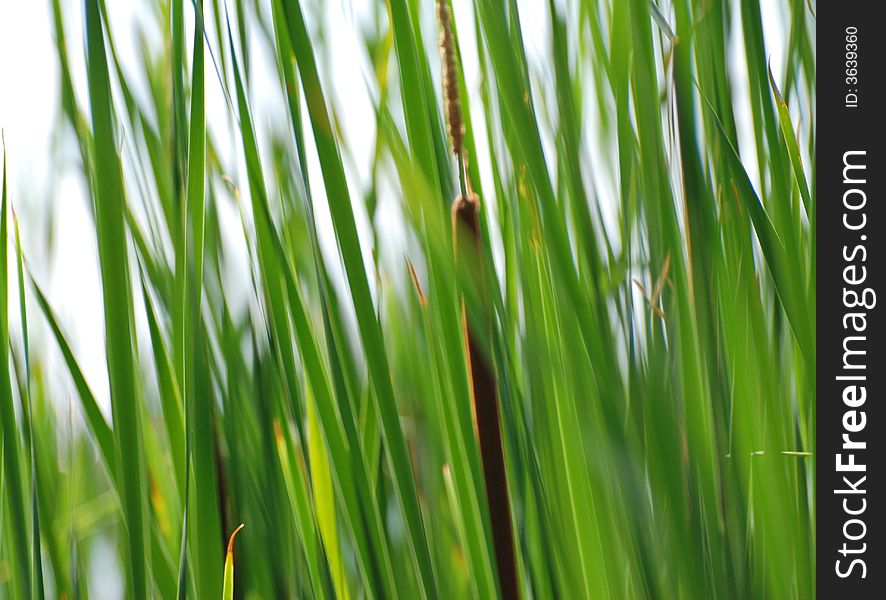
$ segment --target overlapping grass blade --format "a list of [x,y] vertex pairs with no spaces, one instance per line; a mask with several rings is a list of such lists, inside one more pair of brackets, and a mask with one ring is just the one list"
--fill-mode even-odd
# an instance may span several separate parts
[[3,145],[2,202],[0,206],[0,417],[2,421],[4,474],[7,488],[4,499],[11,523],[12,534],[18,542],[13,544],[11,562],[15,589],[27,598],[33,594],[31,561],[28,553],[29,541],[26,514],[27,501],[23,487],[21,453],[21,443],[13,405],[14,401],[10,376],[10,359],[8,267],[8,245],[9,241],[6,149],[4,137]]
[[400,423],[380,326],[373,308],[373,303],[365,271],[355,222],[340,156],[332,130],[310,43],[300,7],[288,2],[285,7],[290,38],[299,61],[299,73],[303,86],[321,165],[333,222],[357,317],[357,323],[367,362],[376,405],[394,480],[409,536],[410,551],[417,567],[423,596],[435,597],[435,579],[414,481]]
[[35,597],[40,599],[44,598],[44,589],[41,544],[40,521],[38,506],[37,444],[34,432],[34,419],[32,399],[30,351],[26,300],[23,269],[23,260],[20,229],[15,213],[13,213],[16,242],[17,281],[19,292],[20,323],[21,327],[25,365],[25,382],[24,391],[26,396],[27,410],[31,482],[30,491],[32,529],[32,559],[30,576],[32,581],[32,589]]
[[121,501],[126,523],[127,553],[129,568],[128,592],[135,598],[144,598],[150,595],[148,558],[144,550],[147,532],[146,513],[146,490],[141,424],[140,394],[135,369],[135,348],[132,337],[133,322],[132,303],[124,213],[124,188],[120,163],[115,140],[110,84],[103,30],[98,0],[86,0],[87,56],[90,106],[93,134],[93,155],[97,164],[102,165],[101,176],[96,172],[94,176],[96,226],[101,267],[108,369],[113,410],[114,430],[121,486]]

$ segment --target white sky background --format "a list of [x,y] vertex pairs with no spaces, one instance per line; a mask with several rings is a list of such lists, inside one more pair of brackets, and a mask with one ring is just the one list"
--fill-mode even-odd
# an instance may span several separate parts
[[[60,127],[58,67],[56,60],[50,0],[0,0],[0,123],[6,138],[10,198],[22,224],[25,252],[33,272],[46,291],[89,382],[105,409],[108,405],[108,387],[105,368],[100,282],[92,219],[75,146],[68,126]],[[354,159],[349,165],[349,182],[355,199],[361,197],[367,183],[375,137],[372,107],[366,84],[369,66],[357,26],[369,13],[370,0],[331,0],[325,3],[326,33],[335,46],[330,65],[326,65],[328,96],[335,99]],[[271,126],[282,127],[278,89],[273,63],[263,44],[253,43],[253,111],[260,140]],[[138,0],[116,0],[108,5],[124,69],[131,73],[139,71],[137,37],[118,33],[135,31],[136,22],[147,22],[144,4]],[[544,77],[549,43],[549,17],[546,3],[538,0],[518,0],[530,64]],[[69,54],[82,108],[86,108],[82,5],[81,0],[61,0],[66,13]],[[455,0],[455,13],[465,52],[464,72],[469,88],[479,89],[479,71],[474,52],[475,45],[471,0]],[[762,1],[767,47],[775,74],[783,72],[782,57],[772,49],[781,49],[787,34],[776,2]],[[213,70],[207,64],[207,120],[211,127],[227,127],[227,109]],[[31,309],[35,352],[57,359],[45,366],[53,370],[62,366],[35,307]],[[322,224],[324,253],[330,258],[337,257],[322,186],[314,186],[316,208]],[[237,213],[222,214],[227,242],[243,244]],[[744,146],[750,146],[750,114],[739,97],[737,116]],[[603,185],[603,196],[616,175],[593,164],[596,185]],[[215,135],[224,162],[232,164],[230,137]],[[742,64],[730,64],[736,90],[743,90],[746,77]],[[309,170],[313,182],[321,179],[315,153],[311,148]],[[488,161],[484,135],[477,135],[480,165]],[[362,234],[368,234],[368,224],[361,209],[357,215]],[[12,309],[17,309],[14,276],[10,271]],[[404,242],[403,231],[391,231],[393,245]],[[380,203],[400,201],[390,192],[380,198]],[[425,20],[426,35],[433,35],[433,21]],[[482,119],[477,93],[473,114]],[[756,175],[755,161],[747,161],[750,175]],[[263,88],[274,90],[275,94],[255,94]],[[732,56],[741,56],[740,48],[732,47]],[[593,128],[593,110],[585,111]],[[52,231],[51,255],[46,232]],[[191,22],[190,3],[186,3],[186,14]],[[12,319],[11,328],[17,329],[17,319]],[[246,269],[245,255],[239,266]]]
[[[47,294],[88,381],[105,411],[110,407],[105,363],[101,292],[93,224],[72,132],[59,116],[59,74],[56,58],[50,0],[0,0],[0,127],[5,131],[10,198],[22,224],[25,253],[35,276]],[[357,25],[370,13],[371,0],[330,0],[323,2],[327,39],[335,52],[321,52],[321,58],[332,58],[324,67],[327,96],[334,99],[354,160],[348,166],[349,182],[356,206],[366,189],[375,139],[374,116],[366,82],[372,79]],[[285,127],[274,65],[263,43],[253,44],[253,113],[260,140],[266,140],[269,127]],[[529,61],[545,87],[551,84],[547,60],[550,22],[546,2],[539,0],[518,0]],[[141,0],[115,0],[108,5],[124,69],[129,73],[139,72],[137,37],[120,33],[135,31],[136,24],[150,21]],[[47,359],[44,363],[65,399],[73,393],[61,358],[36,305],[29,305],[33,352]],[[61,0],[66,12],[69,56],[81,106],[86,109],[82,0]],[[453,0],[465,61],[463,68],[469,89],[479,89],[471,0]],[[761,0],[767,49],[776,75],[784,73],[782,51],[788,32],[777,2]],[[226,245],[242,250],[230,272],[229,289],[239,279],[245,289],[246,252],[237,213],[232,208],[221,213]],[[214,72],[207,62],[207,121],[218,133],[227,126],[227,109]],[[338,262],[322,185],[313,187],[325,256],[332,265]],[[744,149],[752,147],[751,120],[745,97],[736,98],[739,137],[750,175],[756,177],[756,163]],[[615,174],[593,157],[591,167],[602,200],[615,197]],[[742,94],[747,82],[740,46],[732,42],[729,70],[737,91]],[[228,136],[215,135],[224,164],[232,164],[235,151]],[[488,164],[488,150],[482,128],[477,134],[479,164]],[[393,252],[406,241],[405,232],[395,229],[386,236]],[[368,225],[362,207],[357,213],[368,264]],[[17,295],[14,270],[9,271],[11,314],[17,314]],[[423,23],[425,40],[437,40],[430,9]],[[315,153],[309,149],[309,173],[313,182],[321,180]],[[399,197],[389,188],[381,187],[379,203],[399,203]],[[478,126],[483,125],[479,94],[474,95],[472,109]],[[589,129],[595,126],[593,109],[586,111]],[[185,2],[189,29],[192,25],[190,2]],[[585,142],[600,138],[589,130]],[[18,318],[9,323],[17,336]],[[483,188],[493,189],[486,173]],[[118,582],[109,582],[111,598]],[[52,244],[45,237],[51,230]],[[658,5],[670,7],[667,0]],[[274,93],[255,93],[263,89]]]

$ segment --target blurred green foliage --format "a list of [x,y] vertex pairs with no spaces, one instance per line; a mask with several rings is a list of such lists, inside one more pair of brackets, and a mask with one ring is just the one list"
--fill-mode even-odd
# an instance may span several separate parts
[[[499,595],[484,483],[473,419],[463,317],[490,319],[492,332],[483,349],[497,379],[521,587],[525,598],[812,598],[815,590],[815,229],[814,16],[804,0],[777,2],[787,30],[768,47],[758,0],[549,0],[546,22],[522,20],[517,0],[477,0],[455,4],[456,51],[480,72],[476,82],[459,73],[469,180],[479,196],[487,290],[481,293],[454,260],[448,207],[457,190],[456,166],[447,149],[431,1],[369,0],[371,17],[360,31],[375,122],[365,128],[375,138],[369,180],[358,179],[340,115],[352,101],[329,86],[329,56],[338,50],[316,3],[303,0],[158,2],[145,9],[160,37],[143,36],[140,72],[122,69],[115,43],[128,33],[108,27],[115,3],[93,0],[70,6],[53,0],[63,117],[89,191],[100,265],[112,419],[102,412],[55,311],[24,261],[4,183],[0,256],[0,416],[3,436],[0,598],[37,597],[45,588],[67,598],[89,597],[91,559],[101,539],[116,548],[127,597],[196,598],[233,597],[493,598]],[[28,319],[46,324],[67,372],[50,375],[27,345]],[[228,123],[207,122],[208,90],[222,90]],[[407,240],[396,261],[379,253],[383,240],[399,227]],[[278,106],[287,121],[260,123],[253,112],[257,99]],[[225,574],[225,542],[240,522],[232,581]],[[249,252],[242,273],[235,269],[233,234]],[[275,86],[258,77],[257,62],[270,57]],[[84,46],[71,44],[70,27],[85,22]],[[23,310],[12,315],[8,299],[16,280]],[[219,135],[233,140],[233,158],[220,159]],[[541,57],[527,54],[526,37],[544,41]],[[72,432],[68,402],[87,426]],[[767,63],[775,52],[785,69],[773,75]],[[70,398],[53,393],[59,377],[67,382]],[[246,309],[232,307],[231,297],[248,294]],[[221,215],[241,216],[232,233]],[[9,335],[16,319],[23,338]]]

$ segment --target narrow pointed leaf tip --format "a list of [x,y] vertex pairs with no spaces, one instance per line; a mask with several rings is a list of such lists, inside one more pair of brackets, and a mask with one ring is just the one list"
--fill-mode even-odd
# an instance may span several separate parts
[[233,600],[233,594],[234,574],[233,571],[234,567],[233,558],[233,546],[235,538],[242,528],[244,528],[244,524],[240,524],[233,532],[229,539],[227,549],[224,570],[224,575],[223,600]]

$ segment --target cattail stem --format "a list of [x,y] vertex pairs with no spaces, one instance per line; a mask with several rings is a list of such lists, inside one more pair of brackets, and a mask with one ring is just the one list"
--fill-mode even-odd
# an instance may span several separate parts
[[[462,317],[466,329],[473,403],[482,461],[501,596],[507,600],[515,600],[519,598],[516,558],[505,464],[496,377],[481,343],[482,338],[489,338],[491,326],[485,312],[479,322],[468,322],[463,302]],[[482,239],[480,235],[478,214],[479,202],[476,195],[460,195],[454,202],[452,208],[453,232],[457,261],[463,263],[467,260],[474,261],[476,265],[464,265],[469,268],[475,267],[480,276],[481,294],[485,297],[485,288],[482,284]]]

